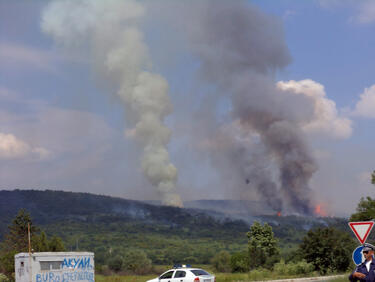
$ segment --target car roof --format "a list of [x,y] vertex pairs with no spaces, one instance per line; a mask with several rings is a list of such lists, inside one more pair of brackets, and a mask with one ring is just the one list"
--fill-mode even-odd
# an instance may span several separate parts
[[183,267],[177,267],[179,268],[173,268],[166,271],[164,273],[171,271],[180,270],[204,270],[200,268]]
[[204,270],[200,268],[185,267],[180,267],[178,268],[172,268],[175,270]]

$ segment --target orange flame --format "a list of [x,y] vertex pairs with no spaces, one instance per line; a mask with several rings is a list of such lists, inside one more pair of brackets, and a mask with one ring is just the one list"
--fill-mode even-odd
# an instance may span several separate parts
[[277,216],[280,217],[282,216],[280,215],[282,215],[280,211],[278,213],[277,211]]
[[315,206],[315,208],[314,212],[316,216],[325,217],[329,216],[328,215],[327,213],[324,209],[321,204],[319,204]]

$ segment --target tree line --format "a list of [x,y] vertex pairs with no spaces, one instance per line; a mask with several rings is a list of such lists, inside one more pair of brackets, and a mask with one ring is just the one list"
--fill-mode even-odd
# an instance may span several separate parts
[[15,254],[29,251],[29,242],[28,231],[30,225],[30,233],[32,252],[52,252],[65,251],[64,245],[60,237],[54,236],[48,238],[45,232],[33,224],[31,217],[24,209],[21,209],[8,227],[8,232],[5,236],[4,240],[0,244],[0,272],[6,275],[10,278],[14,278],[14,258]]
[[266,223],[263,225],[258,222],[254,222],[247,234],[248,240],[248,247],[246,251],[231,254],[227,251],[223,251],[219,253],[212,259],[212,263],[215,269],[220,272],[247,272],[258,269],[272,270],[282,274],[296,275],[301,274],[307,274],[316,271],[322,274],[345,272],[351,267],[351,254],[355,247],[355,243],[352,237],[349,233],[338,230],[332,227],[320,228],[308,231],[299,247],[286,258],[281,256],[277,238],[273,234],[271,226]]
[[[321,228],[321,227],[309,230],[296,250],[290,253],[286,260],[280,256],[280,248],[272,230],[272,227],[266,223],[262,225],[258,222],[254,222],[247,234],[248,240],[248,247],[247,251],[239,252],[232,254],[226,251],[219,252],[212,260],[212,264],[217,271],[226,272],[247,272],[256,269],[262,269],[274,270],[281,274],[286,272],[289,274],[302,274],[316,271],[322,274],[344,272],[352,269],[353,265],[351,254],[357,245],[350,233],[342,231],[332,227]],[[375,198],[367,197],[361,199],[356,209],[356,212],[351,215],[349,221],[366,221],[375,219]],[[371,175],[371,183],[375,185],[375,170]],[[374,236],[370,236],[370,241],[374,242]]]
[[[298,248],[286,258],[281,255],[279,241],[275,236],[270,225],[255,221],[247,233],[247,250],[231,253],[225,250],[212,255],[211,264],[217,272],[247,272],[258,269],[271,270],[291,275],[304,274],[317,271],[323,274],[347,271],[351,263],[351,254],[355,245],[353,239],[349,234],[331,227],[314,229],[307,232]],[[31,241],[32,251],[37,252],[49,251],[53,252],[66,250],[61,238],[56,236],[48,238],[45,232],[33,224],[30,215],[24,210],[20,210],[9,226],[8,231],[0,245],[0,271],[12,279],[14,271],[14,254],[21,252],[28,252],[28,224],[30,224]],[[98,272],[109,274],[116,272],[139,274],[146,274],[155,271],[151,260],[143,250],[137,249],[127,249],[119,248],[106,250],[103,246],[95,254],[95,265]],[[187,256],[185,261],[190,262]]]
[[[144,274],[157,271],[155,265],[168,261],[168,263],[211,263],[214,269],[219,272],[275,271],[281,274],[295,275],[310,273],[314,271],[324,274],[342,272],[351,268],[351,254],[355,247],[355,243],[350,233],[331,227],[320,227],[314,228],[307,232],[295,249],[285,254],[279,240],[275,235],[271,225],[254,222],[247,233],[243,235],[245,239],[232,238],[240,244],[231,246],[222,241],[217,241],[215,237],[202,239],[194,233],[194,241],[202,240],[200,247],[200,252],[187,253],[187,239],[178,240],[174,237],[157,238],[152,236],[163,236],[161,234],[145,237],[134,246],[120,245],[113,247],[102,245],[100,241],[96,240],[95,233],[89,232],[90,241],[99,244],[94,248],[84,244],[83,249],[95,252],[95,267],[98,272],[109,274],[116,272],[139,274]],[[52,236],[48,238],[45,231],[34,225],[30,216],[25,210],[21,209],[11,223],[0,245],[0,272],[7,274],[10,278],[14,272],[14,254],[21,252],[28,252],[28,226],[30,222],[31,244],[34,252],[51,251],[66,251],[63,239],[57,236]],[[361,199],[355,213],[351,215],[350,220],[354,221],[371,220],[375,218],[375,199],[368,197]],[[128,234],[126,239],[119,237],[120,231],[115,228],[124,229],[120,224],[116,223],[113,237],[121,241],[132,240],[132,234]],[[146,248],[150,242],[156,240],[160,243],[158,249],[152,250]],[[48,235],[59,230],[56,226],[50,225]],[[185,242],[184,248],[178,249],[181,240]],[[134,238],[139,236],[137,229],[133,229]],[[375,184],[375,170],[372,174],[372,183]],[[178,254],[179,258],[172,256],[167,258],[168,254]],[[61,229],[59,234],[64,236],[64,229]],[[203,249],[205,256],[200,258]],[[138,228],[135,222],[133,228]],[[94,223],[93,229],[98,228]],[[75,232],[73,227],[70,232]],[[213,239],[216,245],[212,245]]]

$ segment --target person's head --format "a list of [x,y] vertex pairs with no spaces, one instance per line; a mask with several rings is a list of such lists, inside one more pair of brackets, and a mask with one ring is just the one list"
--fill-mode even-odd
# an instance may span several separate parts
[[371,260],[373,258],[374,254],[375,247],[373,245],[366,243],[363,248],[362,251],[363,254],[365,258],[365,260]]

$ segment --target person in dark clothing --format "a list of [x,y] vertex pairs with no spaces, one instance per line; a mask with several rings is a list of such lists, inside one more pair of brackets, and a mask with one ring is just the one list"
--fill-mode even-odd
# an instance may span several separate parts
[[365,261],[361,264],[356,267],[356,268],[351,275],[350,273],[349,280],[352,282],[360,281],[363,282],[375,282],[375,265],[374,252],[375,248],[373,245],[366,243],[363,248],[362,251]]

